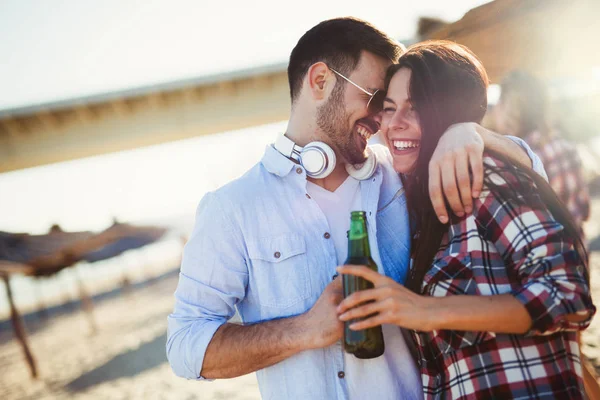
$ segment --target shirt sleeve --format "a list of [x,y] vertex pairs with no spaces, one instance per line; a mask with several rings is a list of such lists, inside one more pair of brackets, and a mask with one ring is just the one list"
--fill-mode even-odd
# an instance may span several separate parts
[[201,371],[207,347],[218,328],[234,315],[236,305],[245,295],[248,279],[248,273],[244,255],[244,249],[240,233],[230,219],[230,213],[226,213],[222,204],[217,197],[217,193],[209,193],[202,200],[197,209],[195,225],[191,236],[184,249],[178,285],[175,294],[174,312],[168,316],[168,326],[166,350],[169,362],[175,374],[184,378],[202,380]]
[[[485,189],[480,198],[481,203],[476,208],[478,222],[484,225],[486,239],[492,242],[504,261],[511,280],[518,282],[518,287],[511,292],[515,298],[523,304],[532,318],[532,326],[528,335],[545,335],[564,330],[581,330],[588,326],[595,310],[591,300],[589,286],[586,277],[585,268],[574,247],[572,239],[567,237],[561,224],[554,219],[531,182],[519,182],[496,171],[492,172],[487,169],[486,174],[497,185],[508,187],[506,179],[510,181],[510,186],[516,189],[520,198],[501,198]],[[569,322],[565,317],[571,314],[576,314],[588,317],[580,322]]]
[[549,180],[547,175],[543,164],[540,158],[530,147],[523,139],[513,136],[506,136],[512,140],[523,148],[527,153],[532,162],[532,169],[541,176],[547,181]]

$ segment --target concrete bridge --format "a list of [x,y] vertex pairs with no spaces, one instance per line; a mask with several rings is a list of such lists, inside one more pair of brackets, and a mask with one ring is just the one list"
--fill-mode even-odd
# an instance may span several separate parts
[[[150,145],[288,119],[290,106],[285,63],[234,72],[58,102],[0,111],[0,172],[8,171]],[[460,21],[444,25],[420,38],[450,39],[467,45],[482,59],[493,81],[497,81],[510,69],[518,67],[534,71],[549,81],[560,81],[566,77],[578,77],[589,93],[577,94],[583,107],[595,107],[600,104],[600,56],[595,42],[600,35],[600,25],[596,20],[600,12],[600,0],[497,0],[471,10]],[[591,81],[596,81],[596,89],[589,90]]]
[[53,103],[0,111],[0,172],[8,171],[172,141],[202,135],[284,120],[288,118],[290,106],[286,68],[286,63],[164,84]]

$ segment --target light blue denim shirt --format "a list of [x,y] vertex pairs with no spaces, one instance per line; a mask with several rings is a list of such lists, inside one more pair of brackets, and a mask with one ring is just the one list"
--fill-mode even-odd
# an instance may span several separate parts
[[[305,170],[268,146],[261,161],[240,178],[205,196],[198,206],[194,230],[184,250],[178,286],[176,291],[174,311],[168,318],[167,356],[176,375],[190,379],[203,379],[200,374],[206,349],[216,330],[234,315],[236,306],[244,325],[303,313],[312,307],[336,271],[337,261],[334,244],[329,235],[326,217],[316,203],[307,196]],[[378,167],[373,177],[360,183],[363,208],[366,212],[373,259],[385,274],[403,284],[409,267],[410,232],[404,192],[399,176],[393,171],[390,154],[383,146],[372,146],[378,158]],[[270,367],[256,372],[263,399],[348,399],[348,391],[343,375],[343,351],[340,342],[322,349],[304,351]],[[536,170],[544,172],[539,159],[525,146],[530,153]],[[380,399],[386,399],[385,388],[376,388]],[[400,387],[404,375],[399,370],[398,377]],[[386,348],[386,353],[396,350]]]

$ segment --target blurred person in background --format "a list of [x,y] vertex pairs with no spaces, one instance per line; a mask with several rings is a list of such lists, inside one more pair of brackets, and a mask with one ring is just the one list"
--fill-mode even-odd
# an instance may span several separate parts
[[498,103],[493,110],[494,126],[498,132],[523,138],[540,158],[544,166],[552,188],[570,212],[583,237],[583,223],[590,217],[590,200],[587,186],[584,177],[582,163],[575,146],[567,140],[550,119],[548,94],[545,85],[533,75],[524,71],[516,70],[509,73],[501,83],[501,93]]
[[[288,69],[292,110],[285,135],[267,147],[261,161],[240,178],[205,196],[199,204],[193,233],[185,247],[173,313],[168,318],[167,356],[176,375],[195,380],[231,378],[256,371],[262,397],[269,399],[422,399],[420,376],[402,333],[396,326],[383,327],[386,352],[376,359],[360,360],[342,351],[341,341],[343,327],[335,310],[341,299],[341,279],[335,279],[336,269],[345,259],[351,210],[366,210],[373,257],[382,272],[403,283],[409,270],[410,227],[402,181],[392,168],[389,152],[382,146],[367,147],[367,141],[379,128],[379,122],[367,107],[383,84],[386,68],[397,61],[404,47],[366,22],[352,18],[340,18],[322,22],[303,34],[291,54]],[[456,215],[470,213],[473,200],[482,183],[482,155],[484,145],[521,156],[524,163],[539,165],[539,159],[518,141],[480,131],[470,125],[457,125],[442,136],[432,161],[431,202],[443,224],[449,220],[444,197]],[[324,173],[309,170],[301,157],[305,148],[324,147],[330,147]],[[374,153],[372,171],[360,177],[351,174],[353,164],[368,163],[368,152]],[[238,309],[243,325],[227,322]],[[469,167],[474,171],[473,187],[469,175]]]
[[[571,214],[585,245],[585,235],[582,224],[590,217],[590,199],[587,185],[584,179],[583,166],[575,145],[568,141],[558,127],[557,121],[552,121],[550,117],[550,107],[548,91],[543,82],[532,74],[522,70],[513,70],[502,80],[500,97],[491,114],[494,128],[500,133],[513,135],[523,138],[542,160],[552,188]],[[591,365],[584,358],[583,362],[586,391],[591,398],[600,400],[600,386],[597,381],[598,377]]]

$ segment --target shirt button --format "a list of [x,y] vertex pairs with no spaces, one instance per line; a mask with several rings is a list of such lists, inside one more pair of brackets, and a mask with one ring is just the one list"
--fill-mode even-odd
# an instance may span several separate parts
[[346,376],[345,375],[344,371],[339,371],[338,374],[338,378],[342,379]]
[[307,192],[306,197],[309,199],[311,199],[311,197]]
[[274,253],[274,257],[278,259],[279,257],[280,259],[281,253],[277,251],[277,252]]
[[330,233],[326,232],[325,232],[323,236],[325,239],[329,239],[331,237]]
[[302,172],[302,168],[298,167],[296,170],[297,174],[302,174],[303,170]]

